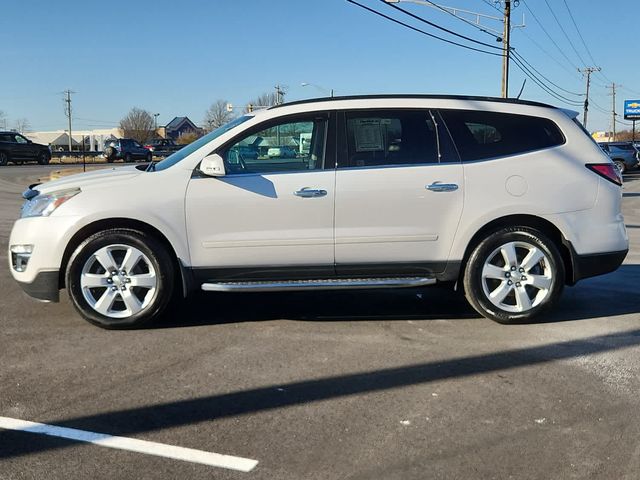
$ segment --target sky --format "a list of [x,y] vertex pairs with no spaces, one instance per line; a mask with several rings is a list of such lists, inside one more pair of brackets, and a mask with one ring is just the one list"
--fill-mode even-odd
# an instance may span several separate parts
[[[336,95],[383,93],[422,93],[500,96],[501,58],[447,44],[383,19],[344,0],[137,0],[100,2],[84,0],[26,0],[22,2],[3,2],[0,18],[0,108],[10,129],[18,119],[27,118],[32,130],[67,129],[61,92],[73,90],[73,129],[111,128],[134,106],[159,114],[158,125],[166,124],[175,116],[187,116],[200,125],[210,104],[224,98],[239,110],[251,99],[280,85],[286,86],[286,101],[323,96],[332,88]],[[617,129],[629,129],[622,117],[623,99],[640,99],[640,63],[634,18],[640,18],[640,2],[633,0],[521,0],[513,12],[513,23],[527,26],[513,29],[512,44],[518,54],[555,85],[554,91],[581,105],[586,81],[576,68],[596,63],[603,71],[593,74],[588,130],[609,130],[611,126],[611,81],[623,86],[616,89],[616,108],[620,114]],[[435,8],[403,2],[397,5],[432,22],[491,45],[500,45],[493,37]],[[413,19],[376,0],[356,0],[362,4],[434,34],[457,39]],[[581,111],[581,107],[550,96],[528,79],[521,97]],[[437,0],[439,4],[500,16],[492,0]],[[509,94],[516,96],[526,77],[512,64]],[[566,1],[587,47],[583,44],[565,6]],[[500,30],[502,24],[487,18],[483,25]],[[478,44],[479,49],[498,51]]]

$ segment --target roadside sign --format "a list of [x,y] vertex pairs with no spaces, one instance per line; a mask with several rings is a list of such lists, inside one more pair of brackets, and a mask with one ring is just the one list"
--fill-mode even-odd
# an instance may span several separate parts
[[627,120],[640,120],[640,100],[625,100],[624,105],[624,118]]

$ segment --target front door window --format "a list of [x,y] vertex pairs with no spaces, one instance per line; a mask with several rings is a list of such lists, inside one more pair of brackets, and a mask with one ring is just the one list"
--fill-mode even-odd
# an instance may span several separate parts
[[290,172],[301,172],[322,169],[324,156],[326,127],[326,119],[309,119],[276,124],[252,133],[238,141],[223,153],[228,174],[256,173],[260,174]]

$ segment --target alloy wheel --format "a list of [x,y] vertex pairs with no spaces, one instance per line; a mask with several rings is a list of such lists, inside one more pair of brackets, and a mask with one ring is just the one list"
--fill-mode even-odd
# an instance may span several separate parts
[[482,288],[488,300],[496,307],[504,311],[515,313],[520,313],[528,311],[541,304],[550,293],[554,280],[551,264],[545,253],[537,246],[521,241],[507,242],[496,249],[487,257],[482,269]]
[[115,244],[100,248],[87,259],[82,269],[80,283],[83,296],[91,308],[102,315],[112,318],[126,318],[136,314],[145,309],[152,301],[158,287],[158,277],[149,258],[141,251],[133,246],[121,244]]

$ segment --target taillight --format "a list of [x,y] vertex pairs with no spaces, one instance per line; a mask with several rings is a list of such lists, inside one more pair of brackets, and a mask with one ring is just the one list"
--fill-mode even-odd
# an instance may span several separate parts
[[598,164],[586,164],[586,167],[597,174],[606,179],[617,185],[622,186],[622,178],[619,170],[614,164],[610,163],[600,163]]

